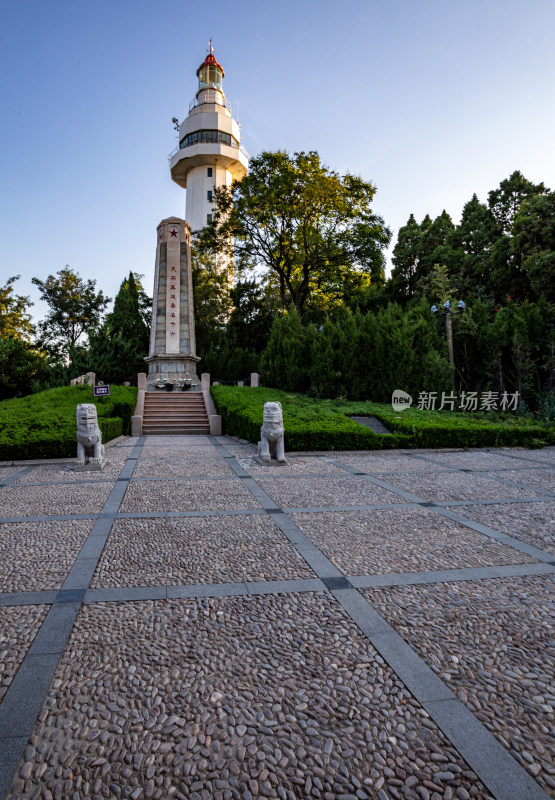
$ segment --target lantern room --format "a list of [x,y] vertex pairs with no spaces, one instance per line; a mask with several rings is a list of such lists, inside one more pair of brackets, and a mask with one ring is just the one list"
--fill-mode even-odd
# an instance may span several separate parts
[[197,75],[199,79],[197,94],[204,89],[215,89],[223,92],[222,87],[222,81],[225,74],[223,68],[217,61],[214,55],[214,50],[210,41],[210,52],[197,70]]

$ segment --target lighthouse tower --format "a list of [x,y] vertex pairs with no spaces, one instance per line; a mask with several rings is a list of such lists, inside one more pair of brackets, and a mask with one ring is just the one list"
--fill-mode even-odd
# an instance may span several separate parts
[[230,186],[234,179],[240,180],[246,175],[248,166],[248,155],[240,143],[240,124],[232,117],[230,105],[226,99],[222,87],[224,70],[217,60],[210,40],[210,52],[197,70],[198,88],[195,98],[190,103],[188,115],[179,127],[179,146],[170,156],[171,177],[179,185],[187,190],[185,219],[194,233],[211,221],[214,208],[213,197],[214,189],[223,186]]

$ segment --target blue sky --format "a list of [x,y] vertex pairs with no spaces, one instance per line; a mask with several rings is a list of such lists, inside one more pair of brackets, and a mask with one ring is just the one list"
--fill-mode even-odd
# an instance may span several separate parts
[[[196,90],[196,69],[205,57],[210,36],[226,73],[224,90],[242,124],[243,144],[252,155],[264,149],[318,150],[325,164],[340,172],[352,171],[377,184],[375,207],[395,234],[413,212],[418,219],[447,210],[457,222],[465,202],[476,192],[481,200],[516,168],[531,180],[555,187],[555,47],[555,3],[551,0],[385,0],[251,2],[187,2],[183,0],[51,0],[5,0],[0,7],[0,107],[2,111],[2,146],[0,150],[0,284],[12,274],[22,274],[16,291],[38,298],[31,277],[43,278],[68,264],[113,297],[129,268],[145,275],[145,288],[152,293],[156,225],[163,217],[184,215],[185,192],[170,179],[167,156],[177,143],[170,118],[183,119]],[[45,312],[39,302],[32,311],[37,319]]]

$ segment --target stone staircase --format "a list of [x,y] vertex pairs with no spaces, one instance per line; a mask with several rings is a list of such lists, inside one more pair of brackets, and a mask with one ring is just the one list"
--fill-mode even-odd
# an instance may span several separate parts
[[145,392],[145,398],[143,418],[143,435],[174,434],[206,435],[210,433],[210,426],[202,392],[196,392],[187,393],[181,392],[155,392]]

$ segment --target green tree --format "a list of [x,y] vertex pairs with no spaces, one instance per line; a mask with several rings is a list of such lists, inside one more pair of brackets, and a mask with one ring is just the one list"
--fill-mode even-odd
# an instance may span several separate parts
[[13,285],[20,276],[12,276],[7,280],[5,285],[0,287],[0,337],[5,337],[10,336],[19,339],[28,340],[34,332],[34,327],[31,321],[31,316],[27,310],[32,304],[28,296],[14,294]]
[[130,271],[129,276],[123,281],[115,298],[113,310],[106,318],[105,325],[110,336],[120,336],[129,341],[133,342],[136,350],[148,356],[149,338],[150,333],[140,301],[139,290],[134,274]]
[[263,153],[250,161],[249,174],[239,182],[234,182],[231,188],[223,187],[215,192],[216,209],[211,223],[199,235],[199,246],[202,252],[213,254],[224,252],[233,253],[239,269],[253,268],[270,276],[277,286],[281,303],[285,310],[293,302],[301,321],[314,293],[334,298],[344,296],[347,277],[355,273],[365,276],[367,282],[380,284],[384,283],[384,249],[389,242],[390,234],[383,222],[370,208],[376,190],[374,186],[351,174],[341,176],[322,165],[316,152],[288,154],[282,151]]
[[[225,271],[215,269],[207,253],[199,253],[198,248],[194,247],[194,254],[192,260],[192,269],[195,323],[195,330],[197,354],[203,358],[210,351],[223,346],[226,324],[232,309],[232,303],[230,295],[230,280]],[[207,370],[203,361],[203,372]]]
[[404,305],[416,295],[419,276],[420,246],[423,232],[421,227],[416,221],[412,213],[407,223],[399,229],[398,237],[392,255],[393,268],[388,286],[388,294],[391,300]]
[[427,224],[427,220],[424,221],[427,226],[423,228],[419,251],[419,262],[417,295],[422,296],[425,283],[436,264],[445,264],[451,272],[457,257],[451,245],[451,236],[455,228],[449,214],[444,210],[431,224]]
[[520,171],[514,171],[509,178],[502,181],[498,189],[490,191],[488,195],[488,205],[497,223],[504,234],[510,234],[512,223],[524,200],[533,195],[543,195],[547,190],[543,183],[533,184],[524,177]]
[[273,322],[268,344],[260,359],[260,371],[262,383],[267,386],[279,388],[288,391],[305,391],[308,387],[308,377],[306,353],[306,346],[304,334],[296,308],[292,305],[288,312],[276,316]]
[[471,199],[464,206],[460,223],[448,237],[448,243],[456,255],[453,266],[452,274],[455,290],[459,297],[466,300],[481,291],[487,294],[491,293],[492,251],[494,244],[501,235],[501,230],[490,209],[484,204],[480,203],[475,193]]
[[513,253],[518,254],[522,266],[522,270],[526,275],[534,296],[538,298],[543,295],[549,300],[555,300],[555,192],[549,192],[542,195],[532,195],[524,200],[514,218],[511,230],[512,234],[511,249]]
[[260,353],[265,349],[268,341],[273,320],[277,313],[278,301],[271,287],[265,287],[254,279],[250,280],[238,281],[230,293],[233,307],[225,332],[226,340],[231,348],[240,348]]
[[547,190],[543,183],[534,184],[527,180],[519,171],[515,171],[509,178],[502,181],[498,189],[490,191],[488,197],[488,205],[502,233],[496,241],[492,250],[492,272],[491,283],[495,298],[498,303],[504,303],[509,296],[515,299],[524,299],[530,289],[528,274],[523,268],[521,251],[512,244],[512,226],[524,201],[529,198],[545,194]]
[[35,277],[31,280],[40,290],[42,298],[48,305],[50,309],[44,320],[39,323],[39,345],[55,359],[64,359],[69,353],[70,348],[75,347],[86,332],[93,331],[99,327],[103,313],[110,300],[100,291],[96,291],[96,281],[90,279],[85,281],[67,265],[55,275],[49,275],[45,282]]
[[93,371],[106,383],[122,383],[126,381],[134,382],[137,374],[145,370],[144,358],[148,355],[150,332],[145,320],[140,298],[141,288],[137,286],[137,280],[131,271],[128,277],[124,279],[116,296],[113,309],[99,329],[89,331],[89,349],[85,352],[73,345],[69,351],[74,369],[81,370],[78,374],[87,371]]
[[27,342],[20,338],[13,335],[0,336],[0,400],[16,396],[30,394],[34,381],[40,379],[44,371],[46,359],[45,354],[36,350]]

